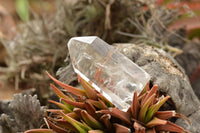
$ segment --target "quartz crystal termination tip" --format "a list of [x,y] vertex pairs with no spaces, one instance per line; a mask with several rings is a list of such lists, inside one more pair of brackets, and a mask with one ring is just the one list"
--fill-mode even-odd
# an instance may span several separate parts
[[140,93],[150,79],[150,75],[141,68],[111,46],[99,38],[95,36],[87,36],[85,37],[74,37],[69,40],[68,45],[69,52],[73,67],[76,73],[80,75],[83,79],[89,83],[99,92],[103,95],[109,100],[117,107],[122,110],[126,111],[131,105],[134,91]]

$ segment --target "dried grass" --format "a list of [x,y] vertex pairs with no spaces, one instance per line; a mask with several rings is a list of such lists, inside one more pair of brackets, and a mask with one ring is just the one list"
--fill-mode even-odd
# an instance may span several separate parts
[[[60,67],[64,65],[63,61],[68,54],[67,49],[67,43],[68,39],[74,36],[85,36],[92,35],[98,36],[111,44],[115,42],[125,42],[144,43],[152,45],[175,52],[180,52],[179,50],[168,45],[167,44],[167,38],[169,34],[166,29],[166,25],[170,23],[174,18],[172,17],[174,13],[163,8],[152,5],[152,2],[146,3],[140,0],[122,0],[124,1],[116,0],[80,0],[76,3],[71,3],[63,1],[59,1],[57,7],[57,11],[49,17],[43,14],[41,19],[34,12],[35,19],[25,24],[20,25],[18,28],[18,32],[14,40],[1,40],[5,47],[8,55],[6,63],[8,67],[0,67],[0,72],[3,73],[0,78],[8,81],[9,82],[15,82],[15,88],[17,89],[20,83],[25,84],[25,87],[43,85],[47,85],[47,78],[45,74],[46,69],[53,74]],[[147,12],[144,9],[144,5],[150,8]]]

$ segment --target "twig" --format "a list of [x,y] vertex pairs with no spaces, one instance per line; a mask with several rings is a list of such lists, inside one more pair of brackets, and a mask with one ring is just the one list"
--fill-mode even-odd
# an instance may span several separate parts
[[136,38],[142,38],[146,39],[146,37],[145,36],[132,34],[120,31],[117,31],[117,33],[125,36]]
[[16,73],[15,78],[15,90],[18,90],[19,88],[19,77]]

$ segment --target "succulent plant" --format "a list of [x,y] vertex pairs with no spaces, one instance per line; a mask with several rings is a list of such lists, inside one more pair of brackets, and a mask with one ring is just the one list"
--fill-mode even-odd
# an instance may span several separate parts
[[49,129],[32,129],[25,132],[26,133],[53,133],[54,131],[58,133],[71,133],[75,132],[88,133],[124,133],[152,133],[169,132],[186,133],[190,132],[167,120],[172,117],[181,117],[187,120],[191,124],[187,117],[183,115],[179,114],[174,111],[159,111],[160,107],[171,97],[169,96],[159,96],[158,91],[158,86],[154,84],[151,90],[148,83],[141,93],[137,96],[137,92],[134,92],[132,103],[129,109],[125,112],[117,108],[101,94],[94,89],[91,85],[79,76],[78,75],[78,79],[84,89],[79,89],[65,84],[56,79],[47,73],[50,78],[58,85],[63,88],[68,92],[65,94],[52,84],[51,86],[56,94],[60,98],[61,102],[58,102],[50,100],[49,101],[55,104],[62,109],[46,109],[44,121],[45,120],[46,124]]

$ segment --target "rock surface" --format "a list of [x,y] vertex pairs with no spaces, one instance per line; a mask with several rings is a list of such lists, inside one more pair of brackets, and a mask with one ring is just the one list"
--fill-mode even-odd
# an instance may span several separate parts
[[117,49],[132,60],[137,64],[147,71],[151,76],[151,82],[154,84],[158,84],[159,88],[160,91],[169,95],[170,95],[173,102],[175,106],[176,111],[185,115],[188,116],[192,123],[195,123],[191,126],[185,125],[185,121],[181,119],[181,120],[177,121],[178,124],[192,132],[196,132],[200,131],[200,127],[196,125],[200,119],[200,113],[198,113],[200,110],[200,103],[192,88],[186,75],[184,71],[180,66],[172,57],[162,50],[158,49],[148,46],[144,45],[124,44],[118,44],[120,45],[116,45]]
[[[196,95],[195,94],[184,71],[180,66],[172,57],[162,50],[158,49],[145,45],[123,44],[115,44],[115,46],[118,50],[129,58],[145,70],[151,75],[151,83],[154,84],[158,84],[159,88],[159,89],[163,94],[167,94],[171,96],[171,102],[168,102],[168,109],[176,109],[177,112],[185,115],[188,116],[192,123],[195,123],[191,126],[185,125],[185,121],[181,119],[177,121],[177,123],[190,131],[195,133],[196,132],[200,131],[200,126],[196,126],[199,122],[196,121],[200,120],[200,113],[197,112],[199,112],[200,102]],[[66,77],[67,81],[66,81],[64,77],[71,73],[71,68],[69,65],[68,68],[70,68],[70,71],[67,70],[65,74],[64,68],[61,77],[61,81],[64,81],[65,83],[69,83],[70,79]],[[71,79],[75,79],[75,73],[71,74]]]
[[187,75],[189,76],[192,83],[192,87],[195,93],[198,97],[200,100],[200,93],[199,89],[200,85],[200,77],[198,73],[198,77],[192,78],[194,77],[190,77],[195,74],[195,72],[198,68],[199,67],[200,69],[200,43],[184,43],[186,44],[181,47],[181,48],[183,51],[183,53],[175,57],[175,58],[179,64],[183,67],[186,72]]

